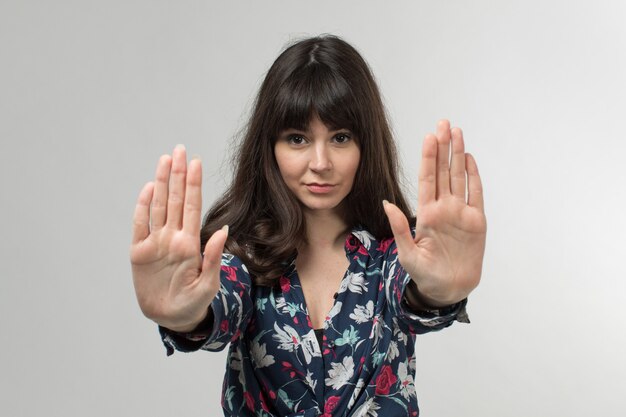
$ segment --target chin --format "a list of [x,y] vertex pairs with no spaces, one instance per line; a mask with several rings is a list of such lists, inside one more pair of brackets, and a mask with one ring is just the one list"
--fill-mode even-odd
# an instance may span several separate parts
[[304,210],[311,212],[337,211],[340,209],[342,201],[336,202],[338,201],[331,201],[319,202],[321,201],[311,202],[303,201],[302,204]]

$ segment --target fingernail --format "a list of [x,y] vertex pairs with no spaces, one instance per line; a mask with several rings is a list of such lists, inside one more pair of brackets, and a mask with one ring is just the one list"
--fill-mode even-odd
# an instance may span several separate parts
[[229,230],[229,226],[228,225],[224,225],[221,229],[223,231],[228,235]]
[[184,150],[185,150],[185,146],[182,144],[177,144],[175,148],[177,149]]
[[383,202],[383,206],[385,206],[390,203],[388,201],[384,199]]
[[201,161],[201,159],[199,155],[193,155],[192,158],[192,160],[196,160]]

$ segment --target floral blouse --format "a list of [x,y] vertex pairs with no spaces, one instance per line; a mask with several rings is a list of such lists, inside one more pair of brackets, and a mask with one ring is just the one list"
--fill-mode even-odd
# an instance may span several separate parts
[[413,377],[416,365],[414,350],[415,335],[448,327],[455,320],[469,323],[465,310],[467,299],[444,309],[412,312],[402,296],[410,278],[398,261],[394,239],[377,240],[365,230],[357,228],[346,238],[345,249],[350,264],[342,280],[332,308],[325,320],[321,346],[312,327],[294,261],[289,265],[275,288],[254,286],[246,268],[236,256],[224,254],[222,259],[221,288],[211,305],[214,313],[213,323],[208,323],[204,332],[180,334],[161,327],[160,332],[169,356],[176,350],[187,352],[197,350],[221,351],[230,343],[222,396],[224,416],[288,417],[337,416],[364,417],[418,416],[419,412]]

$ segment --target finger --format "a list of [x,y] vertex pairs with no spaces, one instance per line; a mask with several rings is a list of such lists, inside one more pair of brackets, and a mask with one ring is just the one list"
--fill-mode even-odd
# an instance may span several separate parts
[[477,165],[475,160],[471,154],[467,153],[466,156],[466,162],[468,177],[468,204],[473,207],[479,208],[482,211],[484,211],[483,189]]
[[422,150],[422,158],[420,164],[418,180],[418,208],[435,200],[436,196],[436,176],[437,162],[437,138],[432,134],[428,134],[424,139]]
[[170,155],[163,155],[159,160],[155,177],[154,191],[150,215],[151,227],[153,231],[158,230],[164,226],[166,218],[167,212],[168,185],[172,161]]
[[201,211],[202,199],[201,195],[202,173],[201,161],[197,158],[193,158],[189,164],[186,181],[185,201],[184,205],[183,226],[183,230],[190,234],[196,235],[199,233],[201,221]]
[[451,194],[450,193],[450,173],[449,171],[450,167],[449,163],[450,145],[450,125],[448,120],[442,118],[437,125],[437,133],[436,133],[438,145],[437,154],[437,198]]
[[389,221],[396,244],[400,253],[404,255],[409,253],[415,247],[408,220],[402,211],[395,205],[386,201],[383,201],[384,209]]
[[154,182],[147,182],[142,189],[137,200],[133,216],[133,220],[132,243],[135,244],[140,242],[146,239],[150,233],[150,229],[149,225],[150,221],[150,205],[154,190]]
[[463,134],[462,130],[459,128],[455,128],[451,130],[452,144],[452,151],[450,173],[450,183],[452,194],[457,197],[462,198],[465,202],[466,181],[465,156]]
[[167,204],[167,226],[178,230],[181,226],[183,214],[183,207],[185,195],[185,185],[187,169],[186,156],[186,152],[184,146],[179,144],[175,148],[173,152],[173,158],[169,184],[169,192]]
[[226,225],[221,229],[215,232],[210,238],[205,246],[204,256],[202,264],[202,274],[208,278],[212,276],[219,276],[219,272],[221,267],[221,257],[224,250],[224,246],[228,236],[228,226]]

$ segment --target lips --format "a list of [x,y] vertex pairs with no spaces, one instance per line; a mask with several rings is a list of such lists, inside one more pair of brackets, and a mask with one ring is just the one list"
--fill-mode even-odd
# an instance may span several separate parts
[[311,192],[315,194],[322,194],[330,192],[336,186],[332,184],[318,183],[308,183],[310,184],[306,184],[306,188]]

